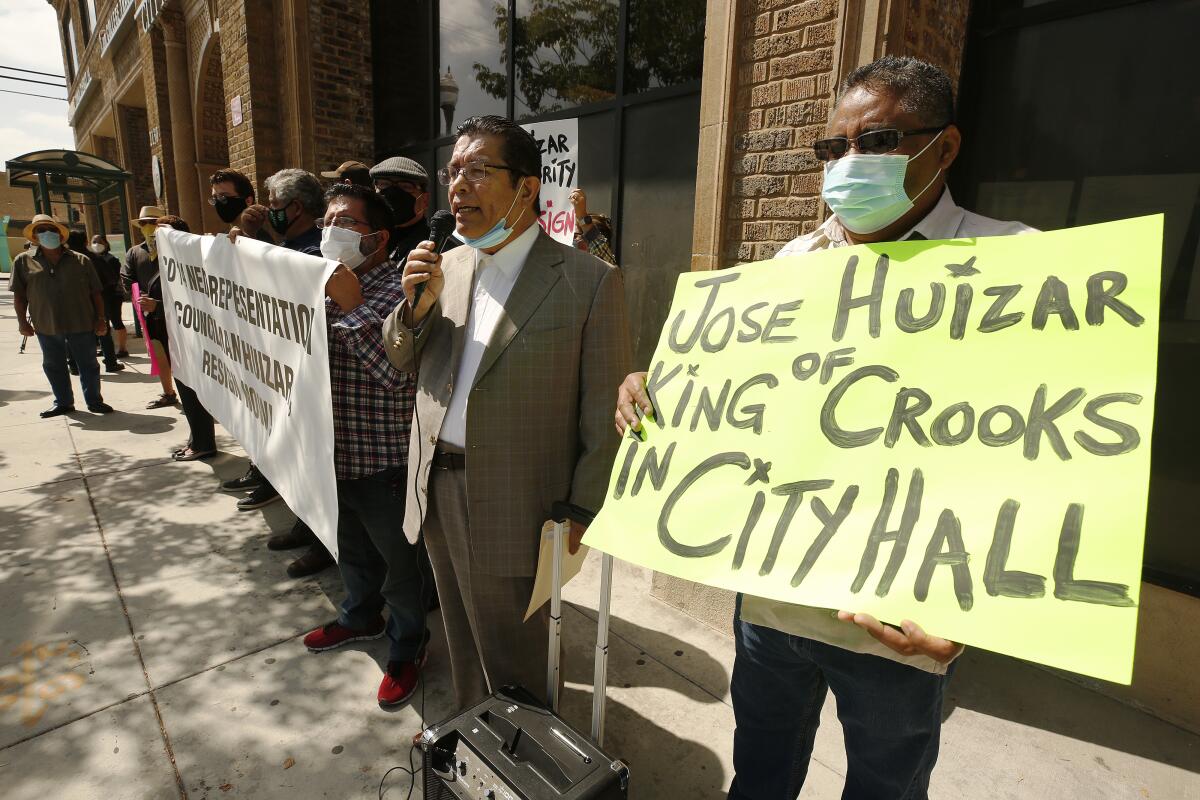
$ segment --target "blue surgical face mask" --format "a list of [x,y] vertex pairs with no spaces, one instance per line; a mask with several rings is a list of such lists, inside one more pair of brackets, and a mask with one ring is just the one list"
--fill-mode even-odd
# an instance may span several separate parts
[[822,196],[824,200],[846,229],[854,233],[869,234],[882,230],[898,220],[913,207],[914,203],[936,180],[941,171],[913,198],[908,197],[904,185],[908,163],[923,154],[941,136],[940,132],[920,151],[911,157],[897,154],[867,154],[851,153],[826,164]]
[[39,245],[44,248],[53,250],[61,247],[62,241],[61,235],[56,231],[41,231],[36,234]]
[[468,246],[477,249],[487,249],[499,246],[508,240],[512,233],[513,229],[524,213],[524,209],[513,222],[512,226],[508,226],[507,219],[521,194],[523,188],[519,188],[510,207],[504,216],[487,232],[479,237],[473,238],[464,235],[455,230],[453,235]]

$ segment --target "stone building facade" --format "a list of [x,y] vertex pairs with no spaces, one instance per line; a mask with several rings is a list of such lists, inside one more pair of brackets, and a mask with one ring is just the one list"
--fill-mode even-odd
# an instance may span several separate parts
[[[133,174],[127,193],[130,209],[154,203],[184,217],[197,230],[219,230],[223,227],[207,202],[210,173],[227,165],[245,171],[262,194],[262,179],[287,165],[319,172],[350,158],[370,159],[374,154],[373,107],[369,0],[49,0],[59,16],[70,103],[69,116],[78,149],[104,157]],[[106,231],[122,228],[115,202],[102,209]]]

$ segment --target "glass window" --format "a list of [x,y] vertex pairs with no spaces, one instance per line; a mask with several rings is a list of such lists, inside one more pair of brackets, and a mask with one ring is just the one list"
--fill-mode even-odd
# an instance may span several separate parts
[[81,25],[85,45],[90,40],[94,26],[96,15],[95,11],[94,0],[79,0],[79,6]]
[[442,185],[438,182],[437,171],[446,166],[449,162],[453,152],[453,145],[449,144],[438,147],[435,152],[434,170],[428,171],[431,179],[431,186],[433,210],[449,210],[448,187]]
[[68,82],[73,83],[75,78],[76,70],[76,66],[78,63],[78,51],[74,28],[71,23],[71,19],[69,11],[63,19],[62,24],[63,38],[66,45],[66,62]]
[[[1159,359],[1145,561],[1147,579],[1200,593],[1200,541],[1191,522],[1200,481],[1194,443],[1200,440],[1200,418],[1194,412],[1200,381],[1200,153],[1192,140],[1200,125],[1200,103],[1179,101],[1177,77],[1195,72],[1190,52],[1194,31],[1200,30],[1200,3],[1184,0],[1163,0],[1088,12],[1028,25],[1016,25],[976,39],[967,56],[962,95],[963,152],[951,178],[959,201],[985,215],[1020,220],[1047,230],[1157,213],[1165,214]],[[1132,132],[1143,131],[1149,138],[1140,142]]]
[[[374,111],[375,157],[380,161],[415,143],[430,140],[444,125],[440,98],[434,98],[431,89],[436,80],[437,69],[434,63],[436,44],[429,35],[433,12],[433,0],[413,0],[409,3],[390,0],[370,0],[371,22],[370,30],[372,53],[377,55],[371,59],[375,91],[372,92]],[[400,42],[405,49],[405,58],[391,57]]]
[[520,119],[580,105],[612,99],[615,95],[619,6],[618,0],[517,0],[517,16],[514,31],[514,59],[516,66],[515,114]]
[[627,94],[654,88],[672,86],[701,79],[705,18],[705,0],[629,0],[624,89]]
[[490,0],[454,0],[440,3],[439,31],[441,98],[441,123],[438,129],[440,135],[450,135],[458,123],[471,116],[486,114],[507,115],[507,76],[504,56],[508,31],[507,3]]
[[[619,263],[622,267],[633,337],[635,364],[649,364],[662,327],[667,317],[678,275],[690,269],[699,129],[699,94],[633,106],[625,110],[624,161],[622,179],[623,205],[617,234],[620,244]],[[586,182],[588,166],[581,158],[581,176]]]

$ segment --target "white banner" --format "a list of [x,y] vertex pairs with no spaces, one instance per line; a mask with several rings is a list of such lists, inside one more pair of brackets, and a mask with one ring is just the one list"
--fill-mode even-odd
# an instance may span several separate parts
[[575,216],[569,200],[570,193],[579,186],[579,145],[578,118],[534,123],[522,126],[529,131],[537,142],[541,153],[542,163],[540,198],[542,213],[538,221],[544,231],[558,241],[572,246],[575,227]]
[[310,526],[333,555],[337,558],[337,493],[334,466],[334,441],[323,285],[337,264],[241,236],[235,245],[225,236],[197,236],[159,227],[157,239],[173,373],[196,392],[205,408],[234,436],[293,511]]

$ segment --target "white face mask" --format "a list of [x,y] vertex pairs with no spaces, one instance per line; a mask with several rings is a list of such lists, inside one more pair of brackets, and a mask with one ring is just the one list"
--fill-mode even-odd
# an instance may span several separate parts
[[352,269],[361,265],[374,250],[364,254],[362,250],[363,239],[377,235],[371,234],[364,235],[348,229],[329,224],[322,229],[321,253],[325,258],[339,262]]
[[105,251],[105,247],[101,244],[94,243],[89,245],[89,249],[96,254],[103,254]]
[[897,221],[913,207],[914,201],[933,185],[941,170],[913,198],[909,198],[904,187],[909,162],[918,158],[941,137],[940,133],[915,155],[850,153],[825,165],[822,197],[846,229],[854,233],[869,234],[882,230]]

